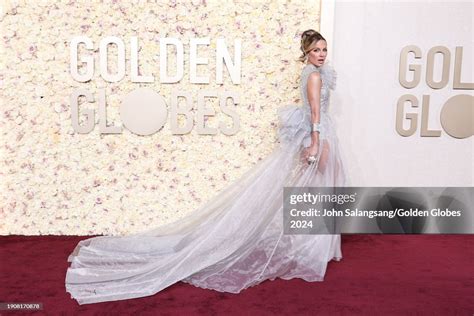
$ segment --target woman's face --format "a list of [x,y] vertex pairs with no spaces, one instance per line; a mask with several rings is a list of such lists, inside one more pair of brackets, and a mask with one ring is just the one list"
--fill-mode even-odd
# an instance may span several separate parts
[[308,62],[313,64],[318,67],[322,66],[326,58],[327,54],[327,46],[326,41],[321,39],[311,45],[308,54]]

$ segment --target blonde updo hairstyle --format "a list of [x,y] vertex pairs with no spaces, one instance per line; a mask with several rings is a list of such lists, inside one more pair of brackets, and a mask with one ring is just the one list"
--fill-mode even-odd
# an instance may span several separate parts
[[312,44],[320,40],[324,40],[326,41],[324,37],[318,32],[312,29],[311,29],[304,31],[301,36],[301,40],[300,49],[302,51],[302,55],[299,57],[299,61],[303,63],[307,62],[307,57],[309,52],[309,48],[310,48]]

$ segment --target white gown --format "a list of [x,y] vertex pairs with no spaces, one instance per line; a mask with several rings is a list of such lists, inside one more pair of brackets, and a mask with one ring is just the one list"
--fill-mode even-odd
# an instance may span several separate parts
[[[67,292],[80,304],[129,299],[152,295],[179,281],[222,292],[238,293],[265,280],[301,278],[307,281],[323,281],[328,261],[341,259],[340,235],[283,235],[283,186],[345,186],[345,176],[338,149],[338,141],[328,113],[330,89],[334,89],[336,74],[330,65],[319,67],[309,64],[302,70],[300,87],[303,105],[288,105],[279,109],[279,144],[269,156],[259,162],[239,179],[231,184],[204,205],[178,221],[137,234],[126,236],[99,236],[80,241],[68,259],[71,264],[67,271],[65,284]],[[322,79],[321,103],[320,163],[309,165],[302,159],[303,148],[310,146],[310,107],[307,96],[307,84],[308,74],[319,71]]]

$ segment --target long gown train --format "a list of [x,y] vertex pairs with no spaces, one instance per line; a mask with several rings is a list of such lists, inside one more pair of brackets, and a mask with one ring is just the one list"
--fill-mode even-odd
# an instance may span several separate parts
[[[304,106],[293,104],[278,109],[280,124],[278,133],[279,145],[264,159],[260,161],[240,178],[220,192],[212,199],[183,219],[140,233],[127,236],[99,236],[80,241],[67,260],[72,263],[67,272],[65,285],[67,292],[81,304],[128,299],[152,295],[179,281],[187,282],[196,286],[224,292],[237,293],[264,280],[301,278],[307,281],[323,281],[328,261],[341,259],[340,235],[283,235],[283,187],[294,186],[344,186],[345,176],[338,149],[338,142],[328,113],[329,89],[334,89],[336,74],[328,64],[319,68],[309,63],[302,71],[300,86]],[[303,160],[303,150],[310,145],[310,108],[306,92],[308,75],[315,71],[320,72],[323,83],[321,94],[321,130],[318,163],[309,165]]]

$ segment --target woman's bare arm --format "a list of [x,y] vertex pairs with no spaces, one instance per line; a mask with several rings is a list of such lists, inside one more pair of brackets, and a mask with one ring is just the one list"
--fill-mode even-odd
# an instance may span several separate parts
[[[309,75],[307,87],[308,100],[310,104],[311,108],[311,123],[320,123],[320,99],[322,83],[321,77],[318,72],[314,72]],[[315,145],[319,145],[319,132],[312,132],[311,135],[312,142],[312,146]]]

